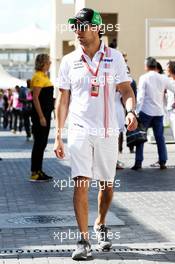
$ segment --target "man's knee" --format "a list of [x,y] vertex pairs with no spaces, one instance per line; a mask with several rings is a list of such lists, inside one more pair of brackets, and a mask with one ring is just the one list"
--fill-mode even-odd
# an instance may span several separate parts
[[113,193],[113,182],[109,181],[100,181],[99,188],[100,191],[103,191],[109,193]]
[[89,189],[89,178],[83,176],[79,176],[75,178],[74,179],[74,184],[76,190],[77,188],[80,192],[81,189],[83,193],[84,191]]
[[157,144],[161,144],[164,143],[165,139],[163,133],[162,134],[156,135],[155,134],[155,139]]

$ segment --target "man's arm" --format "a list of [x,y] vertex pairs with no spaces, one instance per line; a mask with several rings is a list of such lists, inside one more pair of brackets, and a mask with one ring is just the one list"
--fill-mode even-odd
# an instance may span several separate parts
[[137,105],[136,112],[139,113],[141,111],[145,96],[145,87],[146,89],[145,85],[146,86],[144,78],[144,76],[141,76],[139,80],[137,94]]
[[135,130],[137,127],[137,121],[136,117],[134,113],[135,109],[135,96],[132,89],[130,85],[130,82],[124,82],[117,85],[117,90],[121,92],[123,102],[125,106],[127,112],[126,119],[127,129],[130,131]]
[[55,153],[58,158],[63,159],[65,155],[64,150],[64,145],[62,139],[62,134],[64,126],[68,113],[69,106],[70,100],[70,90],[68,90],[60,89],[60,93],[56,101],[55,111],[56,115],[56,129],[55,142],[54,149]]
[[32,87],[33,91],[33,103],[35,108],[38,115],[41,126],[45,127],[47,126],[47,122],[42,110],[39,99],[39,96],[42,88],[40,87]]
[[166,85],[165,89],[168,90],[169,90],[175,94],[175,81],[169,81],[171,80],[167,77],[166,81]]

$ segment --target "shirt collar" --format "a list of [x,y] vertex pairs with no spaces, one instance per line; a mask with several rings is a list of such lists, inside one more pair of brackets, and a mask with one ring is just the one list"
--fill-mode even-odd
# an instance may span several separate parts
[[99,50],[97,52],[99,53],[103,53],[104,55],[105,51],[105,45],[103,41],[101,41],[101,44]]

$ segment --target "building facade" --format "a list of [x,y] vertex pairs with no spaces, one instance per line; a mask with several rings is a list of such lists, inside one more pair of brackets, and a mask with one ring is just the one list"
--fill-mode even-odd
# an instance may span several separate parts
[[[74,1],[56,0],[52,0],[53,20],[52,28],[51,55],[53,63],[51,74],[53,81],[55,81],[57,74],[60,61],[63,55],[74,49],[74,34],[66,30],[67,20],[76,12],[83,7],[87,7],[98,10],[102,16],[105,24],[111,24],[113,25],[118,24],[119,31],[114,31],[106,32],[105,37],[106,42],[110,43],[115,37],[117,40],[117,45],[118,49],[127,53],[128,63],[131,69],[132,76],[137,80],[144,71],[144,58],[149,55],[148,48],[148,29],[149,21],[159,21],[159,27],[166,27],[166,21],[169,21],[168,27],[172,27],[174,32],[175,25],[174,21],[175,15],[175,0],[107,0],[95,1],[93,0],[78,0]],[[174,43],[171,48],[172,52],[168,56],[164,56],[166,60],[170,58],[175,58],[175,53],[173,53],[173,46],[175,50],[175,34],[174,37]],[[160,57],[156,55],[155,57]]]
[[0,33],[0,63],[6,71],[15,77],[22,79],[30,79],[33,73],[34,69],[34,63],[36,55],[40,53],[49,53],[50,39],[50,34],[46,31],[42,30],[38,25],[32,25],[15,32],[3,34],[5,33]]

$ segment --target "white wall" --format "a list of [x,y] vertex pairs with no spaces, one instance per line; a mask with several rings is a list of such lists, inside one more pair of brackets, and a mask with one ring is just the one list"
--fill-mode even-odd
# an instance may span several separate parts
[[74,34],[71,32],[61,32],[61,27],[66,26],[67,26],[67,22],[70,17],[74,15],[74,4],[64,4],[63,5],[62,0],[52,0],[52,32],[50,50],[50,54],[52,62],[51,69],[51,79],[55,85],[58,73],[58,69],[60,61],[62,57],[63,52],[63,48],[62,44],[63,40],[71,40],[74,38]]
[[[135,79],[138,80],[138,78],[144,71],[143,67],[145,55],[145,44],[146,40],[145,35],[145,18],[175,18],[175,0],[107,0],[96,1],[92,0],[77,0],[76,10],[80,9],[84,3],[86,7],[92,8],[104,13],[118,13],[118,23],[120,23],[120,27],[121,29],[118,35],[118,45],[120,50],[127,52],[128,56],[128,63],[131,69],[132,74]],[[61,0],[51,0],[54,1],[57,7],[54,9],[56,20],[57,25],[63,23],[67,23],[68,18],[74,14],[75,10],[74,5],[63,5]],[[67,33],[61,34],[57,29],[56,36],[55,47],[57,56],[57,60],[56,64],[58,69],[58,63],[62,56],[62,40],[74,40],[74,34],[66,32]],[[81,6],[77,3],[80,2]]]
[[118,45],[120,50],[127,52],[128,56],[128,63],[131,68],[132,74],[136,79],[143,73],[143,69],[145,54],[145,41],[146,43],[145,34],[145,18],[175,18],[175,0],[107,0],[109,1],[104,0],[98,1],[90,0],[86,0],[86,7],[92,8],[105,13],[118,13],[118,23],[120,23],[120,27],[121,29],[118,36]]

